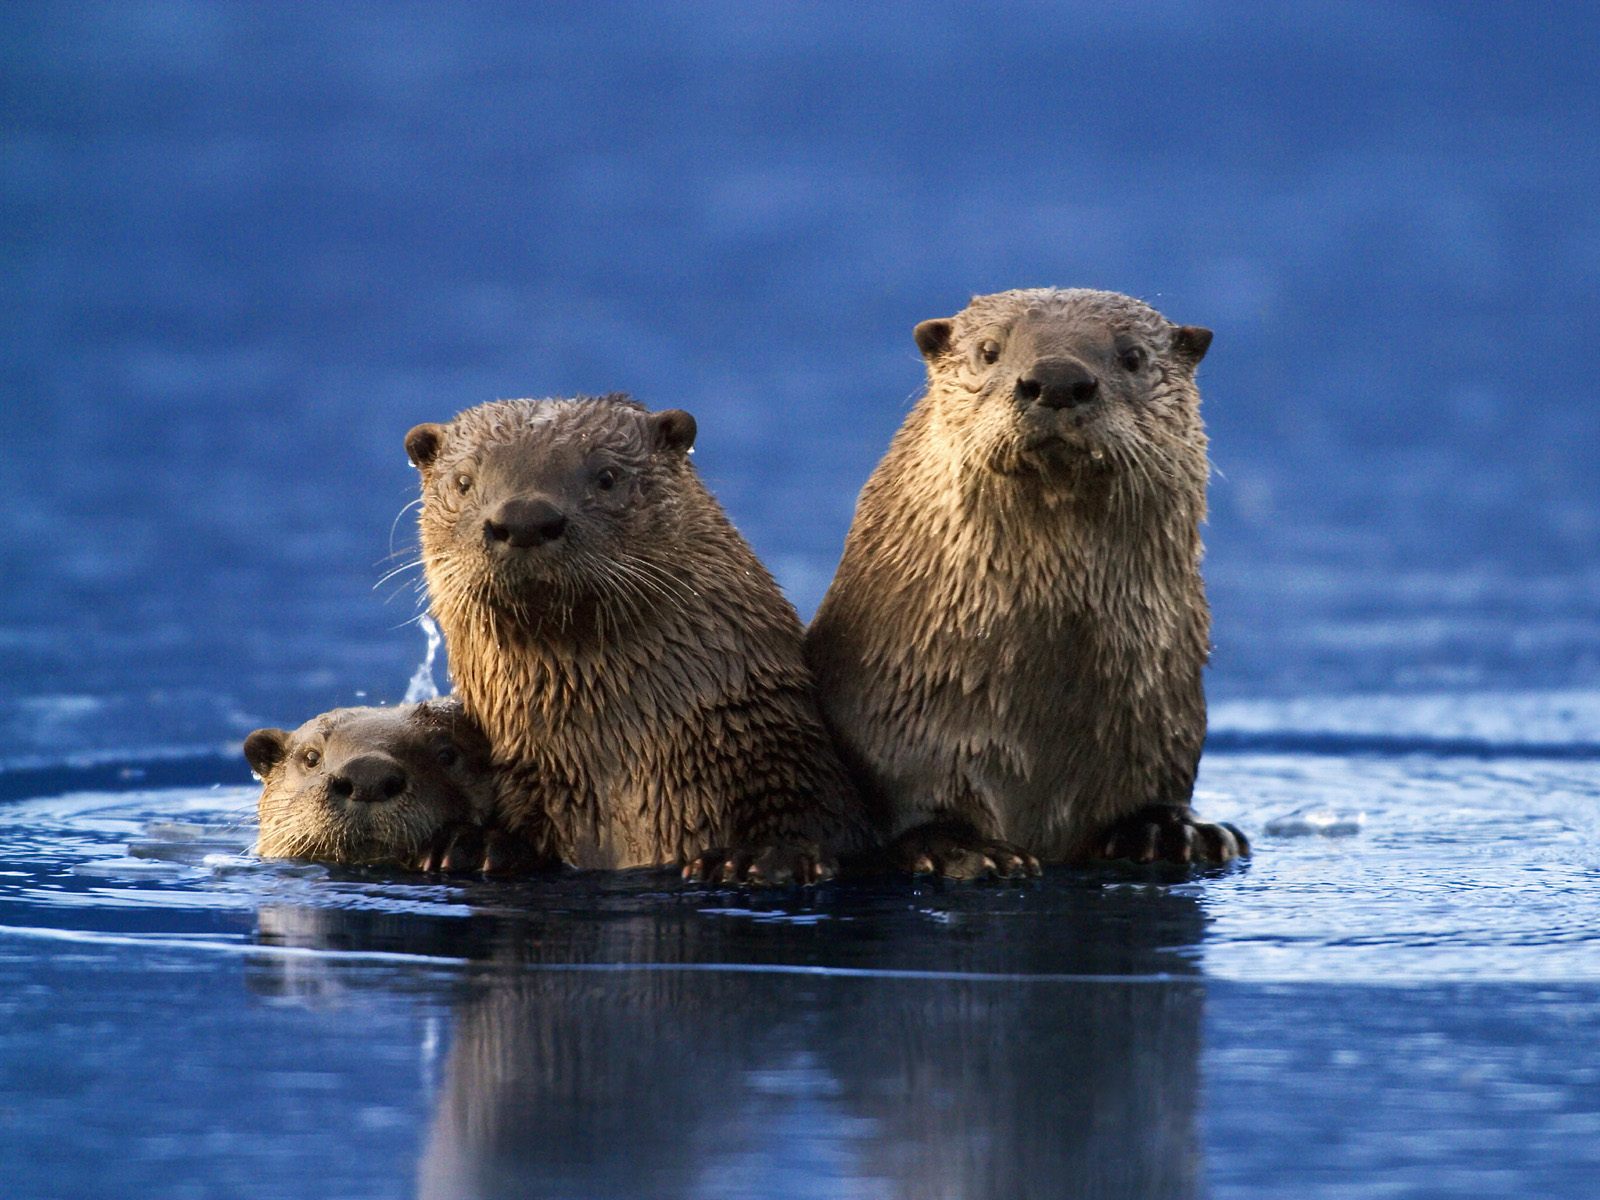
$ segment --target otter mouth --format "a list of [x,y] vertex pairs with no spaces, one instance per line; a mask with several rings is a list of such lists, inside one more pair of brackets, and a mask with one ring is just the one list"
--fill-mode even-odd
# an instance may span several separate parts
[[403,862],[415,856],[448,822],[442,814],[420,813],[413,805],[400,810],[400,800],[373,807],[383,811],[371,812],[353,808],[329,815],[324,833],[324,849],[310,857],[350,863],[372,863]]
[[545,590],[554,595],[569,572],[566,567],[567,554],[555,549],[538,548],[529,550],[519,549],[492,551],[485,556],[485,572],[494,585],[494,591],[503,592],[508,600],[525,603]]
[[515,551],[510,553],[487,554],[472,560],[465,571],[457,571],[449,583],[435,588],[435,596],[473,597],[473,603],[485,605],[503,617],[517,619],[558,610],[572,603],[583,588],[562,555],[538,551],[530,553]]
[[1098,440],[1086,436],[1079,429],[1034,429],[1025,431],[1019,440],[1019,450],[1024,456],[1055,465],[1064,465],[1085,460],[1099,462],[1105,459],[1107,452]]
[[468,805],[408,789],[383,800],[359,800],[318,793],[302,793],[274,815],[263,817],[256,850],[261,856],[344,864],[406,863],[419,854],[432,838],[453,821],[464,819]]

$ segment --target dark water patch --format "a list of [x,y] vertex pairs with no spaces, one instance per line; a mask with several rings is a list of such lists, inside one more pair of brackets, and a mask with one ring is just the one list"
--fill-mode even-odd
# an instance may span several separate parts
[[81,792],[108,792],[175,788],[196,789],[212,786],[233,787],[250,781],[250,771],[242,756],[201,749],[155,754],[113,753],[65,763],[34,762],[0,767],[0,802]]
[[1470,758],[1486,760],[1520,760],[1524,759],[1590,761],[1600,759],[1600,742],[1497,742],[1484,739],[1328,732],[1215,730],[1208,734],[1204,750],[1211,754],[1304,754],[1339,757],[1358,755],[1378,757],[1400,757],[1418,755],[1440,758]]

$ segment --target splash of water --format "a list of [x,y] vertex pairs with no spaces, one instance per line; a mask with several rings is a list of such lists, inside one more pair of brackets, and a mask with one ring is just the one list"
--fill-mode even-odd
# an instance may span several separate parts
[[410,679],[404,698],[404,703],[411,704],[438,698],[440,694],[434,675],[434,665],[442,640],[439,628],[431,616],[425,614],[418,619],[427,639],[424,660],[418,667]]

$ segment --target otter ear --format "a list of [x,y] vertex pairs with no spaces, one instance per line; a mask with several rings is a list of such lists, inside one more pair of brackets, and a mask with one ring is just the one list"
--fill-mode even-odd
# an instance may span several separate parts
[[930,319],[922,322],[915,326],[913,336],[924,358],[931,359],[942,353],[948,348],[953,332],[953,319]]
[[1180,326],[1173,331],[1171,346],[1173,355],[1192,366],[1198,364],[1204,357],[1213,339],[1213,332],[1206,328],[1195,326]]
[[654,444],[657,448],[686,452],[692,448],[697,432],[697,422],[689,412],[673,409],[649,414],[647,419]]
[[415,426],[405,436],[405,445],[408,456],[413,465],[419,469],[425,469],[433,463],[443,445],[445,434],[444,425],[428,423]]
[[262,728],[252,732],[243,743],[244,756],[255,773],[263,778],[286,757],[291,734],[287,730],[276,728]]

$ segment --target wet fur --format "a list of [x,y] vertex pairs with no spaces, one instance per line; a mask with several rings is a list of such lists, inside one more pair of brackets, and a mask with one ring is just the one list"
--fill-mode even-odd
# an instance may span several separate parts
[[[466,720],[458,703],[444,700],[394,708],[345,708],[323,713],[292,732],[279,729],[256,730],[246,742],[246,755],[264,783],[258,806],[261,827],[256,852],[264,857],[308,859],[340,863],[414,863],[434,837],[451,824],[483,821],[493,800],[493,780],[486,741]],[[331,774],[357,755],[393,760],[406,773],[407,789],[390,799],[377,803],[353,802],[330,793]],[[314,747],[321,757],[314,766],[305,763],[305,752]],[[454,753],[449,764],[439,760],[446,746]]]
[[[863,490],[836,577],[808,633],[807,648],[830,725],[894,834],[948,815],[970,821],[983,835],[1016,843],[1049,861],[1084,858],[1099,830],[1145,805],[1189,802],[1207,724],[1201,674],[1209,653],[1209,614],[1199,570],[1208,465],[1193,359],[1182,332],[1145,304],[1113,293],[1041,289],[978,297],[949,323],[947,346],[930,335],[929,385]],[[1009,397],[1013,380],[974,368],[973,346],[991,332],[1029,331],[1039,345],[1106,345],[1120,333],[1147,347],[1152,356],[1144,384],[1118,392],[1096,418],[1042,443]]]
[[[501,401],[468,410],[437,431],[436,455],[423,468],[422,545],[432,610],[445,635],[456,692],[491,739],[500,776],[496,819],[550,855],[580,866],[615,867],[689,862],[709,847],[741,843],[812,841],[839,852],[860,848],[872,837],[852,788],[827,739],[801,649],[802,629],[792,608],[727,519],[662,421],[623,396],[590,399]],[[487,552],[482,513],[516,488],[517,469],[539,473],[555,461],[566,463],[613,468],[620,480],[606,495],[570,486],[559,497],[571,520],[559,547],[531,572]],[[454,480],[474,476],[479,493],[462,495]]]

